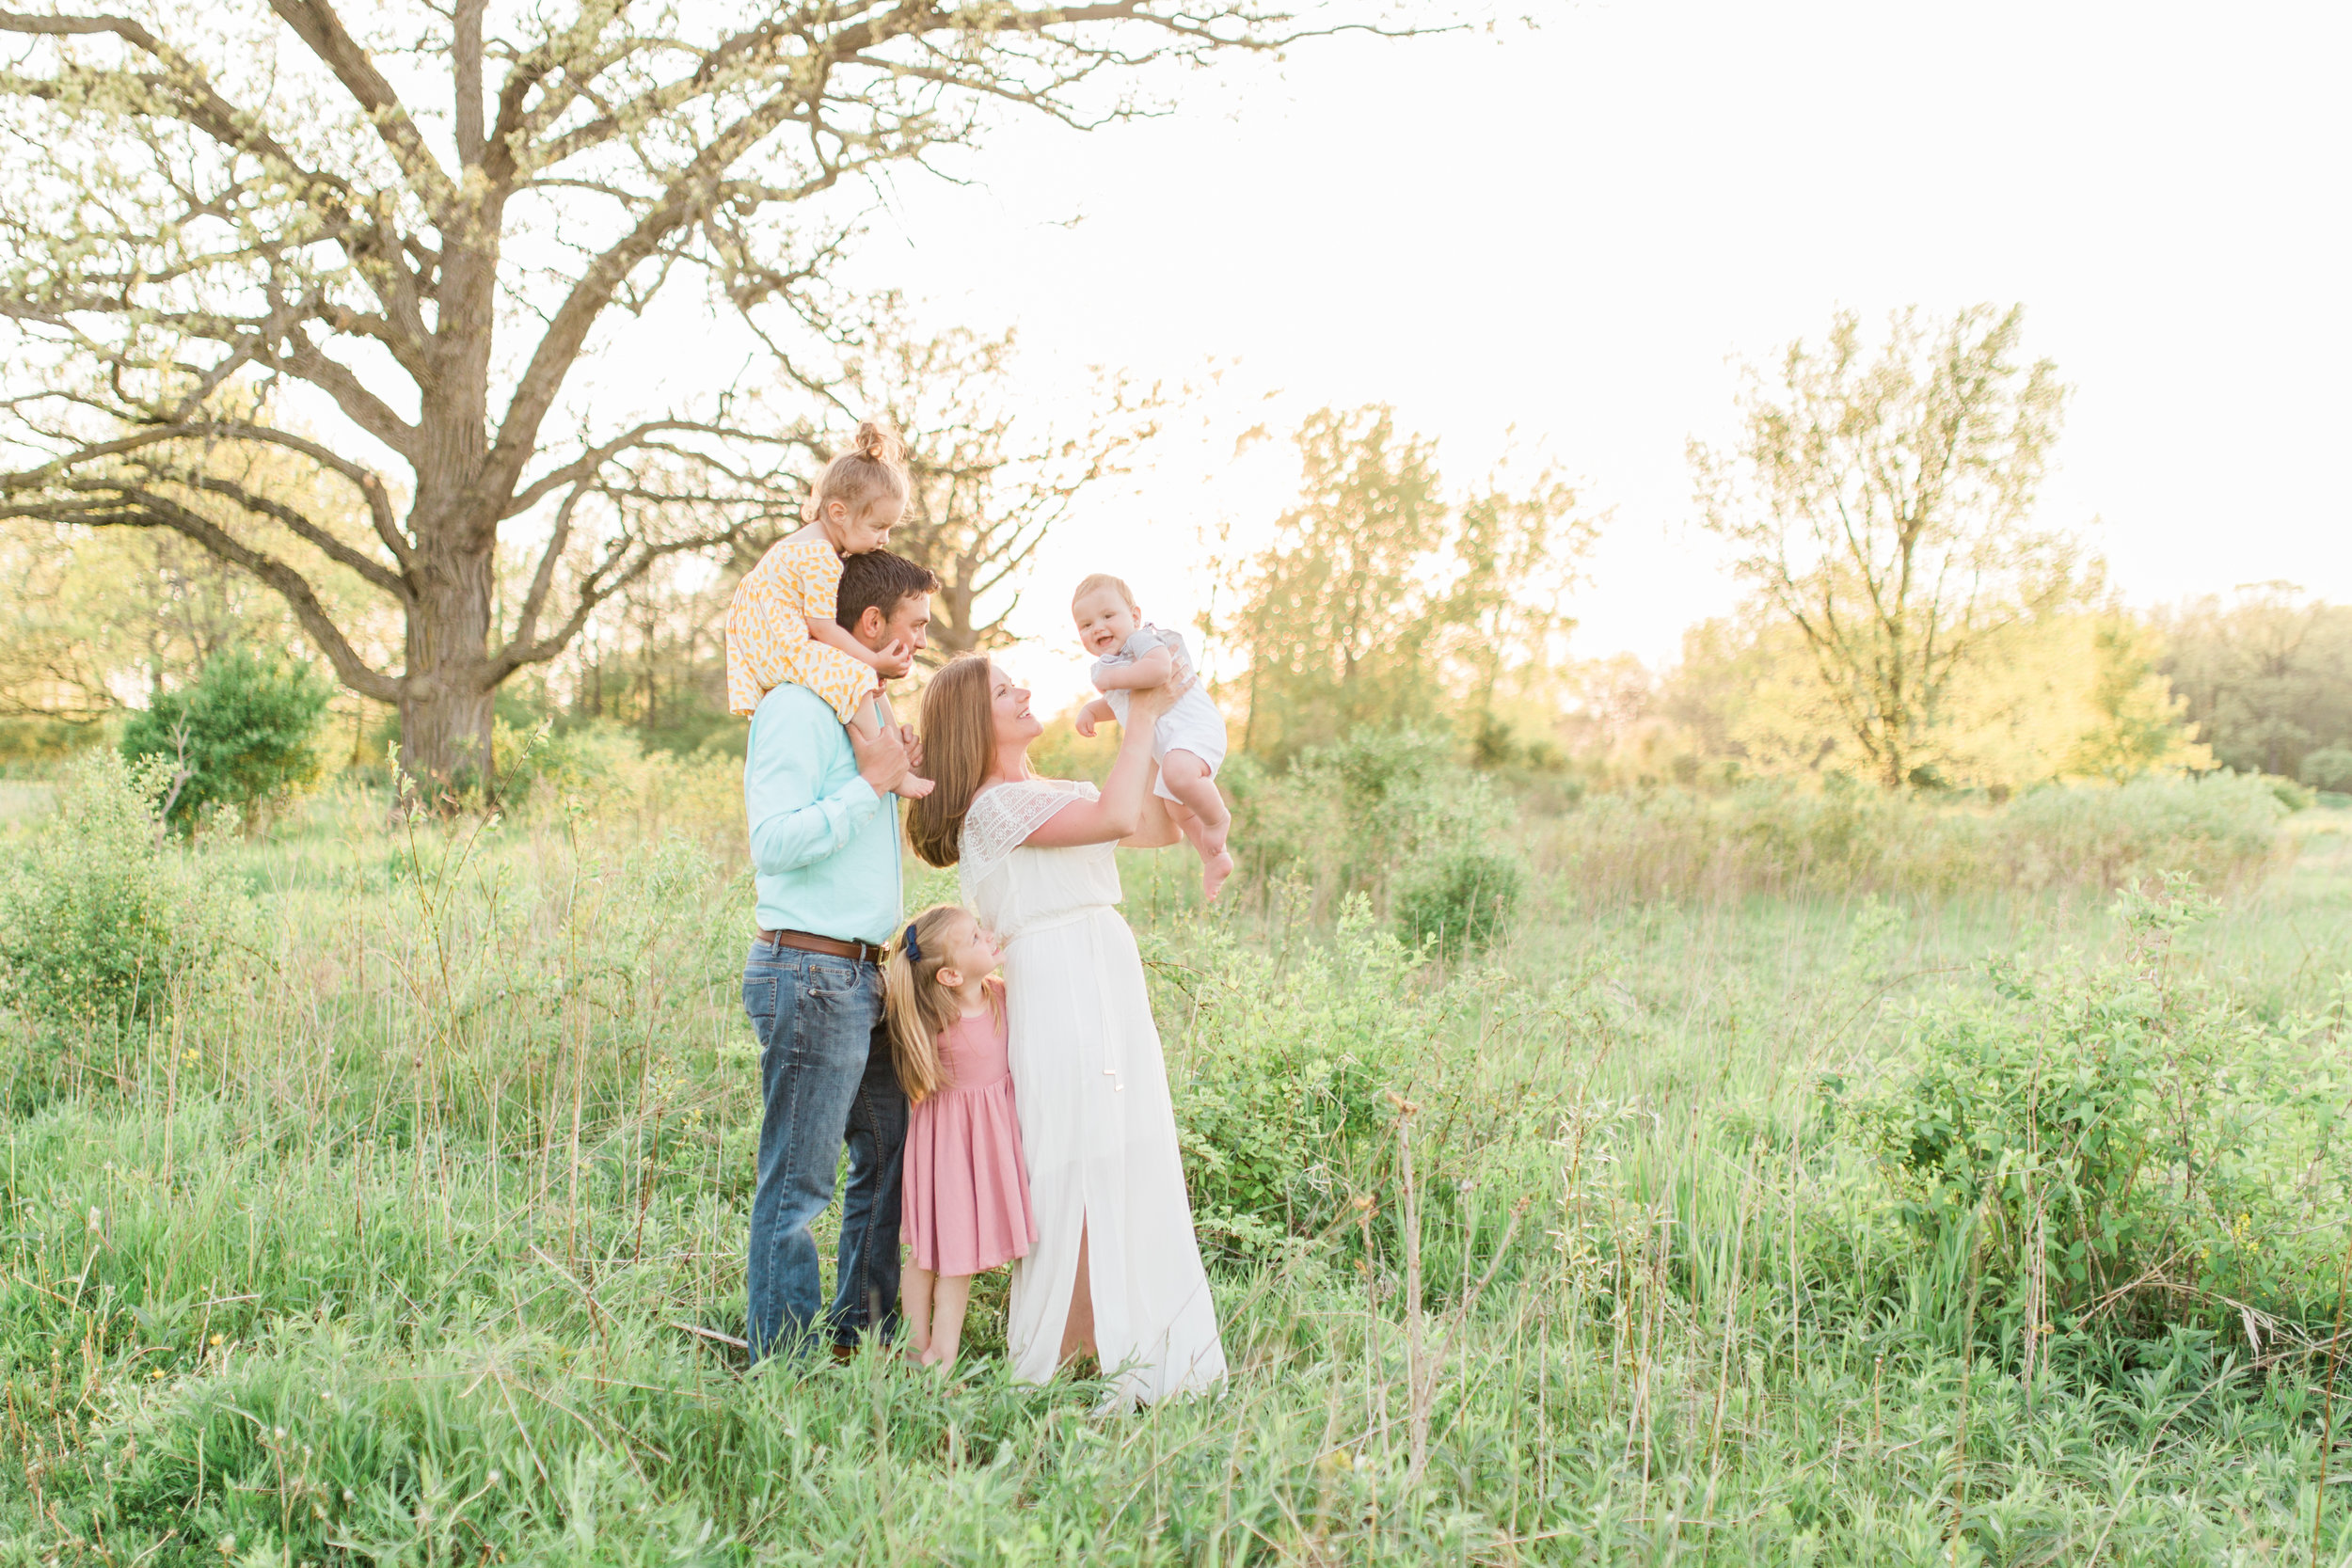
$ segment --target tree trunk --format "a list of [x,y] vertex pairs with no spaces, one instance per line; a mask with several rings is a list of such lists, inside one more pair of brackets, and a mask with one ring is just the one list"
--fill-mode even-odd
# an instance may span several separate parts
[[413,684],[404,694],[401,704],[401,769],[435,805],[450,802],[477,787],[487,797],[495,787],[490,757],[493,696],[489,690],[467,690],[461,687],[436,686],[427,692]]
[[407,612],[406,666],[400,701],[402,770],[430,800],[438,805],[477,788],[486,800],[495,787],[491,748],[494,690],[486,678],[492,574],[488,551],[448,551],[420,564],[421,588]]

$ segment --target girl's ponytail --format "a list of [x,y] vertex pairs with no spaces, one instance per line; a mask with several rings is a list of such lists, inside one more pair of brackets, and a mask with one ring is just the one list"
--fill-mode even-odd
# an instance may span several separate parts
[[959,921],[974,918],[958,905],[941,904],[922,911],[906,926],[889,946],[882,967],[884,1012],[891,1041],[893,1068],[908,1101],[917,1103],[946,1087],[937,1039],[961,1015],[955,993],[936,982],[937,972],[948,962],[948,942]]

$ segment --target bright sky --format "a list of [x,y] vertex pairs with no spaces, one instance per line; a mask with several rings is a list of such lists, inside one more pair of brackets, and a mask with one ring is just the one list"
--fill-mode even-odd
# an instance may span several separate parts
[[1691,517],[1686,440],[1727,432],[1734,360],[1822,330],[1834,309],[2024,301],[2029,351],[2053,356],[2076,391],[2042,521],[2088,530],[2129,599],[2145,604],[2274,578],[2352,600],[2352,509],[2340,472],[2352,423],[2352,7],[1770,4],[1593,4],[1549,8],[1543,28],[1400,42],[1339,40],[1298,48],[1288,61],[1161,77],[1176,113],[1089,135],[1015,122],[967,166],[973,186],[901,176],[860,264],[927,302],[926,319],[1023,332],[1025,370],[1042,407],[1066,406],[1090,363],[1181,381],[1235,361],[1200,406],[1213,440],[1171,443],[1140,488],[1054,541],[1019,620],[1040,641],[1023,668],[1051,698],[1075,691],[1081,670],[1061,608],[1078,574],[1116,569],[1137,583],[1152,619],[1184,625],[1209,594],[1195,530],[1218,519],[1262,528],[1286,499],[1279,452],[1225,471],[1232,432],[1268,417],[1281,432],[1317,405],[1391,402],[1407,426],[1441,437],[1448,473],[1475,481],[1506,442],[1554,457],[1613,518],[1575,610],[1577,654],[1672,658],[1683,627],[1736,596]]

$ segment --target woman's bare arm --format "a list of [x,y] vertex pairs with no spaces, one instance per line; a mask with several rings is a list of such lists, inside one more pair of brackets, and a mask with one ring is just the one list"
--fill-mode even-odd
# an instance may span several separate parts
[[1167,802],[1147,785],[1141,819],[1136,832],[1119,841],[1124,847],[1141,848],[1163,847],[1179,842],[1183,835],[1166,808]]
[[[1135,839],[1169,826],[1163,804],[1150,791],[1155,767],[1151,752],[1152,729],[1183,690],[1173,682],[1132,693],[1119,754],[1098,800],[1072,802],[1032,832],[1025,843],[1041,847],[1073,847]],[[1158,829],[1148,826],[1155,816]]]

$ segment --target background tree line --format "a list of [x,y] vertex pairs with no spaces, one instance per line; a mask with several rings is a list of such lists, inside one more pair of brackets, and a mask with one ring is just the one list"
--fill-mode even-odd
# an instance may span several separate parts
[[[2024,355],[2022,311],[1976,308],[1935,322],[1899,313],[1876,334],[1848,314],[1743,377],[1734,442],[1691,450],[1698,526],[1729,542],[1750,594],[1736,614],[1692,628],[1672,669],[1570,657],[1565,604],[1602,525],[1555,470],[1501,462],[1468,485],[1445,478],[1435,445],[1381,407],[1315,412],[1295,431],[1297,497],[1249,546],[1216,558],[1216,609],[1201,625],[1239,747],[1278,768],[1367,730],[1446,735],[1464,761],[1609,784],[1724,784],[1754,776],[1851,781],[1900,791],[2009,793],[2041,783],[2223,768],[2352,789],[2352,612],[2273,583],[2146,612],[2124,609],[2076,540],[2037,519],[2036,484],[2059,435],[2066,393],[2052,364]],[[827,393],[838,417],[879,410],[910,435],[916,489],[895,546],[940,573],[933,658],[1001,646],[1037,546],[1094,484],[1125,469],[1154,432],[1161,394],[1106,381],[1084,430],[1033,433],[1013,413],[1009,337],[922,333],[895,301],[883,302]],[[306,654],[302,618],[250,573],[167,530],[100,530],[64,519],[18,519],[0,528],[8,605],[0,630],[0,744],[19,766],[119,729],[237,647]],[[779,508],[703,550],[665,552],[597,602],[564,650],[501,684],[496,712],[516,732],[547,719],[626,729],[648,749],[728,752],[741,730],[723,711],[722,624],[733,583],[792,518]],[[342,687],[321,703],[320,767],[379,763],[400,730],[397,709]],[[395,657],[403,624],[362,580],[324,562],[317,595],[354,647]],[[488,635],[519,636],[544,553],[499,549],[490,562]],[[312,476],[286,464],[247,473],[246,491],[328,511]]]

